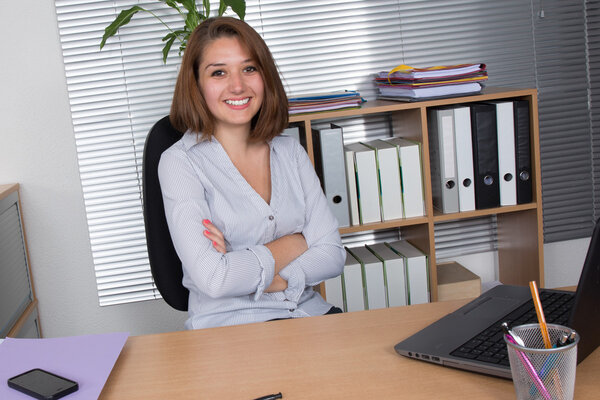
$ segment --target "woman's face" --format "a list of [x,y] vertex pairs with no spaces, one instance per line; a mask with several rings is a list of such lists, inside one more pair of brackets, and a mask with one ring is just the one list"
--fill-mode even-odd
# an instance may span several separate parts
[[216,120],[215,135],[224,132],[228,129],[235,129],[243,127],[250,129],[252,119],[259,110],[262,104],[264,93],[264,85],[262,77],[254,60],[250,57],[248,52],[240,43],[237,37],[223,37],[213,41],[205,48],[198,73],[200,89],[210,111]]

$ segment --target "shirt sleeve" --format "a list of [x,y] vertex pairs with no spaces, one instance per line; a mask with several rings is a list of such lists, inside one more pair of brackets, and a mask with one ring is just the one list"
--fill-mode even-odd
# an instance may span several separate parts
[[288,300],[298,301],[306,286],[312,286],[330,278],[341,275],[346,257],[346,252],[342,245],[338,229],[338,222],[330,209],[313,166],[305,151],[300,145],[295,144],[295,159],[297,163],[306,206],[305,211],[305,224],[302,232],[308,245],[308,250],[281,270],[280,274],[288,283],[288,287],[284,292]]
[[172,240],[177,253],[182,262],[184,273],[184,283],[193,285],[201,292],[212,298],[230,297],[253,294],[257,300],[273,280],[275,263],[270,250],[263,245],[254,245],[242,250],[232,251],[223,254],[214,249],[211,242],[203,234],[205,228],[201,222],[205,219],[211,219],[211,213],[207,203],[201,177],[201,172],[195,169],[184,150],[178,147],[178,144],[164,152],[159,163],[158,170],[167,221]]

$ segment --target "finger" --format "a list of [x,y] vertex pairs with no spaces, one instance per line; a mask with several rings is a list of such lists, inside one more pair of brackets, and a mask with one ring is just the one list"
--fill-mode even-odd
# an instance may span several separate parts
[[224,235],[222,233],[210,220],[206,219],[203,220],[203,225],[214,235],[219,238],[224,239]]
[[224,254],[226,253],[226,248],[224,239],[215,235],[208,230],[205,230],[203,233],[206,238],[210,240],[214,248],[218,251]]

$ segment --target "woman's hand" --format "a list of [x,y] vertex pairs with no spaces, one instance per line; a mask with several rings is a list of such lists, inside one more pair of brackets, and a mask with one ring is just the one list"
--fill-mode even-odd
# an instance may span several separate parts
[[282,278],[278,273],[274,277],[272,282],[269,287],[264,290],[265,293],[268,293],[284,291],[288,286],[288,282]]
[[203,222],[203,226],[207,229],[204,232],[204,236],[209,239],[212,243],[213,247],[219,252],[225,255],[226,251],[225,240],[223,235],[221,231],[212,224],[210,220],[204,218]]
[[275,273],[277,274],[292,261],[305,252],[308,248],[305,238],[301,233],[296,233],[281,237],[265,245],[271,252],[275,261]]

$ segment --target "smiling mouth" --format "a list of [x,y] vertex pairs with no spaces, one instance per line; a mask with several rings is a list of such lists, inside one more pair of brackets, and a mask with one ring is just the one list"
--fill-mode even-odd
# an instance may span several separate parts
[[241,106],[247,104],[250,100],[250,98],[244,98],[246,99],[238,100],[225,100],[226,103],[230,105],[239,106]]

